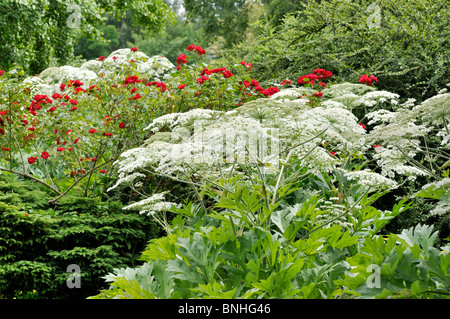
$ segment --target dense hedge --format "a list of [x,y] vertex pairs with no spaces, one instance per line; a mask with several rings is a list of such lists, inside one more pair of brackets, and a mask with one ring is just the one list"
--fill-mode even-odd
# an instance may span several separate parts
[[377,84],[378,89],[397,93],[403,98],[407,97],[423,100],[432,96],[446,84],[450,75],[449,58],[449,47],[450,31],[448,23],[450,19],[450,9],[446,1],[434,0],[430,1],[382,0],[375,3],[378,7],[372,7],[374,0],[352,1],[333,0],[329,1],[319,1],[307,0],[302,10],[287,16],[283,21],[282,25],[276,28],[265,22],[259,25],[260,36],[253,42],[244,42],[229,51],[224,59],[243,59],[253,64],[253,73],[256,78],[276,81],[285,78],[296,81],[299,75],[308,73],[310,69],[323,68],[332,72],[337,82],[355,81],[363,74],[372,74],[380,80]]
[[[84,198],[68,196],[61,199],[57,207],[49,207],[48,200],[52,198],[39,184],[27,181],[18,181],[7,175],[1,174],[0,182],[0,298],[75,298],[83,298],[97,292],[104,284],[102,277],[115,268],[134,265],[149,240],[159,235],[157,226],[149,217],[122,211],[120,202],[102,202],[96,198]],[[79,265],[81,272],[81,288],[68,289],[67,280],[74,281],[72,272],[67,272],[67,267],[72,264]]]

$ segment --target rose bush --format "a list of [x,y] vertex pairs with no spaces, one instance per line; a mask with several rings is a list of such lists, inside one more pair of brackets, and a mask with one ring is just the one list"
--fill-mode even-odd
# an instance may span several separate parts
[[90,71],[83,67],[79,69],[69,67],[53,68],[44,71],[38,77],[22,79],[20,68],[14,68],[4,73],[0,79],[1,170],[25,176],[45,185],[56,193],[56,199],[73,190],[81,191],[85,195],[92,194],[99,195],[113,178],[111,165],[123,151],[141,144],[146,139],[142,129],[153,119],[167,113],[182,112],[195,108],[225,110],[260,96],[269,96],[279,91],[276,87],[262,88],[257,81],[251,78],[249,64],[233,66],[231,70],[226,67],[210,68],[204,61],[205,49],[191,44],[186,51],[186,55],[180,54],[177,69],[164,57],[148,57],[134,48],[115,51],[108,58],[100,57],[95,63],[88,61]]

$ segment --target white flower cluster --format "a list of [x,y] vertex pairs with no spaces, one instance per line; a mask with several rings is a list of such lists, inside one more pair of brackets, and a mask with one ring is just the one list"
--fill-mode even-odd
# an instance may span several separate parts
[[398,184],[394,181],[379,174],[366,169],[363,170],[347,172],[343,175],[349,180],[355,180],[361,185],[365,187],[376,189],[394,189],[398,187]]
[[[450,94],[443,93],[426,100],[419,105],[414,106],[415,99],[410,99],[401,105],[397,111],[389,111],[383,109],[366,114],[366,118],[369,119],[368,125],[375,125],[368,135],[368,140],[372,145],[377,144],[382,146],[376,148],[376,155],[373,157],[377,160],[377,164],[382,168],[382,174],[390,177],[394,177],[395,173],[407,176],[412,179],[416,176],[429,174],[426,170],[410,165],[417,154],[421,153],[426,154],[427,150],[420,142],[421,138],[425,137],[433,131],[437,131],[436,135],[442,138],[441,144],[444,145],[449,143],[450,136],[447,123],[450,123]],[[397,98],[386,93],[382,94],[388,98]],[[374,94],[378,92],[370,92],[365,95]]]
[[157,212],[166,211],[177,205],[176,203],[170,202],[165,201],[165,196],[166,192],[162,193],[158,193],[137,202],[122,208],[125,210],[140,210],[140,214],[146,213],[149,215],[153,215]]
[[[276,168],[279,164],[279,153],[289,148],[292,156],[297,158],[303,166],[309,167],[313,172],[331,171],[338,163],[338,159],[322,146],[324,142],[334,147],[336,151],[356,153],[367,148],[364,129],[357,123],[357,118],[349,111],[340,107],[338,102],[332,108],[306,106],[293,108],[292,101],[272,99],[258,99],[232,111],[226,112],[196,109],[183,113],[171,113],[155,119],[145,130],[156,133],[143,147],[130,150],[122,154],[122,160],[117,162],[121,178],[149,165],[156,171],[163,174],[192,174],[194,170],[202,174],[218,176],[219,169],[226,169],[227,164],[261,163],[266,167]],[[166,135],[158,132],[169,132],[174,135],[169,141]],[[298,94],[289,88],[287,95]]]
[[154,81],[162,81],[168,78],[175,67],[167,58],[159,56],[155,56],[151,58],[145,54],[139,51],[132,51],[128,48],[120,49],[113,52],[105,59],[99,72],[104,74],[105,76],[109,76],[122,73],[121,70],[130,65],[132,59],[136,62],[132,62],[136,68],[136,72],[142,76],[153,80]]

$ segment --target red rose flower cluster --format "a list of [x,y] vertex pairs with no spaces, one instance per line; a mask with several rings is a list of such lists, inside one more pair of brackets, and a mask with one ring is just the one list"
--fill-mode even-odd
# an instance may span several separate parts
[[[316,80],[323,80],[329,77],[330,78],[332,77],[332,73],[323,69],[315,69],[312,73],[305,75],[300,76],[298,80],[297,79],[298,84],[309,84],[314,85]],[[322,84],[319,84],[323,87],[325,83],[321,81]]]
[[248,67],[248,71],[251,71],[252,67],[252,64],[250,63],[244,62],[246,61],[241,61],[240,64],[246,67],[247,69]]
[[176,60],[177,64],[185,64],[190,60],[187,60],[187,56],[183,54],[180,54]]
[[368,76],[365,74],[361,76],[359,80],[360,83],[365,84],[371,86],[373,85],[373,83],[372,81],[378,82],[378,81],[377,77],[373,76]]
[[143,81],[139,79],[138,76],[134,76],[136,75],[128,77],[124,80],[124,85],[127,86],[129,84],[140,83]]
[[202,77],[196,79],[196,80],[199,84],[203,84],[205,82],[209,80],[209,77],[205,75],[200,76]]
[[206,52],[203,48],[199,46],[195,46],[194,44],[190,44],[187,48],[187,51],[197,51],[195,52],[199,55],[203,55],[207,53]]
[[42,108],[42,105],[48,104],[52,104],[53,101],[46,95],[35,95],[28,109],[29,112],[36,116],[36,111]]
[[159,92],[165,92],[167,89],[166,85],[164,84],[166,83],[160,82],[152,81],[154,82],[149,82],[145,85],[147,86],[151,86],[154,85],[156,87],[160,88]]

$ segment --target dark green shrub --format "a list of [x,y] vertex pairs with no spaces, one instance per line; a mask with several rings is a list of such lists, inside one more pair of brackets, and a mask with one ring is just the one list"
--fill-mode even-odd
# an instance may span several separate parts
[[[3,173],[0,177],[0,295],[4,298],[35,296],[42,298],[83,298],[97,292],[104,284],[100,278],[115,268],[134,265],[150,239],[158,235],[158,227],[146,216],[135,214],[124,214],[121,202],[102,202],[96,198],[83,198],[72,196],[66,196],[59,201],[59,205],[50,208],[48,202],[52,195],[46,193],[39,184],[26,181],[19,181]],[[66,282],[72,274],[66,268],[73,264],[79,266],[81,288],[69,288]]]

